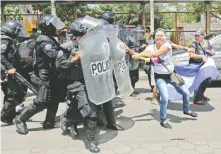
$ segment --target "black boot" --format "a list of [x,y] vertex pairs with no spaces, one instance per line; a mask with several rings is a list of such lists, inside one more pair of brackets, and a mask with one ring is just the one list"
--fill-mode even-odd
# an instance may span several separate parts
[[4,111],[2,111],[1,114],[1,120],[4,124],[5,123],[9,125],[13,124],[13,119],[15,116],[14,115],[10,115],[8,116],[4,115]]
[[58,107],[58,103],[54,103],[56,104],[51,104],[48,106],[45,120],[43,123],[43,129],[53,129],[55,124],[55,118],[57,113]]
[[48,121],[44,121],[42,125],[42,128],[45,129],[53,129],[55,124],[54,122]]
[[124,129],[124,128],[116,123],[109,125],[108,123],[106,127],[109,129],[116,130],[118,130],[123,131]]
[[70,132],[71,136],[73,139],[77,139],[78,137],[79,131],[78,133],[77,124],[73,125],[70,127]]
[[41,111],[44,109],[44,105],[43,104],[39,104],[37,105],[33,103],[34,104],[32,104],[27,108],[22,111],[20,115],[16,117],[13,121],[16,126],[17,130],[18,133],[22,134],[26,134],[28,133],[27,126],[25,122],[32,117],[32,116]]
[[89,119],[88,124],[86,131],[86,136],[85,145],[87,149],[89,149],[90,152],[95,153],[99,153],[100,151],[100,150],[95,143],[95,135],[96,131],[97,121],[90,120]]
[[3,123],[12,124],[13,124],[13,120],[16,116],[15,104],[12,104],[12,102],[4,102],[4,105],[1,112],[1,120]]
[[112,103],[110,100],[108,103],[107,101],[104,105],[103,103],[103,109],[107,123],[107,126],[105,126],[109,129],[118,130],[123,130],[123,128],[117,124],[116,123],[116,122],[113,109]]
[[22,111],[21,114],[14,119],[13,120],[13,121],[16,126],[17,132],[21,134],[26,134],[28,133],[27,126],[25,122],[32,117],[32,116],[41,111],[44,109],[44,105],[40,104],[37,105],[33,103],[34,104],[32,104],[27,108]]
[[16,131],[20,134],[25,134],[23,135],[28,134],[28,131],[26,123],[21,121],[19,118],[20,117],[15,117],[13,120],[14,123],[16,127]]

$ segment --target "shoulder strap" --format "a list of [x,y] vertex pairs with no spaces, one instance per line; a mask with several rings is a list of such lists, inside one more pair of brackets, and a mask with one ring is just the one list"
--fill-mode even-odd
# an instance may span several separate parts
[[170,71],[163,62],[159,56],[158,58],[159,60],[167,71],[170,73],[172,73]]

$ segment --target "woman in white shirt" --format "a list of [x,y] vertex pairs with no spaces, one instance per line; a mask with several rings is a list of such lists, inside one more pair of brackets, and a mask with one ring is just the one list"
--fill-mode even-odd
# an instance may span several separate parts
[[[167,84],[170,84],[175,87],[175,88],[183,97],[183,113],[190,116],[194,117],[198,117],[196,113],[190,111],[189,106],[189,94],[188,90],[183,87],[178,86],[171,78],[171,75],[174,70],[174,66],[172,62],[172,47],[170,43],[166,41],[167,39],[165,32],[161,29],[159,29],[155,31],[155,38],[154,36],[155,43],[149,46],[142,52],[138,54],[134,54],[132,58],[137,59],[140,57],[147,57],[151,58],[151,59],[154,64],[154,76],[156,85],[158,90],[160,94],[161,99],[159,103],[160,105],[160,122],[161,126],[166,127],[165,123],[166,119],[166,112],[168,101],[168,93]],[[125,47],[127,51],[132,49]],[[164,64],[167,68],[167,69],[162,65]]]

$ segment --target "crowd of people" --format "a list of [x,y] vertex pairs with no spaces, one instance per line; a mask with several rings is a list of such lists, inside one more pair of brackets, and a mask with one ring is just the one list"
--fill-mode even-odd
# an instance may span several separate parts
[[[113,13],[109,12],[103,12],[99,18],[88,17],[78,18],[72,22],[67,31],[67,41],[59,41],[60,32],[65,26],[63,22],[55,15],[42,15],[38,22],[38,30],[33,28],[33,33],[30,38],[24,26],[15,20],[6,21],[1,28],[1,85],[4,96],[4,100],[1,115],[1,121],[5,123],[14,123],[16,130],[19,134],[28,134],[27,122],[31,117],[45,109],[47,110],[43,125],[43,129],[50,129],[54,127],[59,103],[66,101],[68,105],[67,109],[61,116],[60,126],[63,133],[70,131],[71,137],[78,138],[78,124],[83,122],[86,129],[85,147],[91,151],[97,154],[100,150],[95,141],[95,136],[99,119],[99,114],[104,113],[107,123],[106,128],[116,130],[123,130],[124,128],[117,124],[114,116],[112,100],[116,95],[121,95],[131,97],[136,96],[135,86],[139,79],[139,69],[144,69],[148,75],[149,82],[153,93],[152,103],[159,103],[160,109],[160,126],[165,127],[167,105],[170,99],[169,97],[168,84],[172,85],[178,93],[182,95],[183,105],[183,114],[197,118],[197,114],[191,111],[189,98],[191,92],[183,81],[177,82],[176,79],[182,79],[173,63],[172,58],[173,48],[184,49],[189,53],[190,59],[189,63],[199,66],[206,64],[208,58],[215,54],[215,52],[209,42],[204,39],[204,32],[200,29],[195,32],[195,41],[186,47],[172,43],[167,37],[166,32],[162,29],[155,30],[151,37],[153,39],[147,41],[145,35],[145,29],[142,25],[138,25],[134,28],[127,28],[120,24],[115,24]],[[27,93],[28,86],[20,82],[16,77],[16,73],[22,75],[36,90],[36,97],[31,104],[20,112],[16,112],[16,106],[23,102]],[[214,75],[204,75],[201,84],[193,88],[195,95],[193,104],[202,105],[210,99],[203,94]],[[139,60],[145,57],[147,61]]]

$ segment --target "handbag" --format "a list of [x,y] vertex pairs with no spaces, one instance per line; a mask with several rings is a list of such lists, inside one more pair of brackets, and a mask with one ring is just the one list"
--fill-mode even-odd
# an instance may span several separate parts
[[[179,86],[183,86],[185,83],[184,79],[177,73],[176,72],[172,72],[171,77],[170,75],[171,80],[177,84]],[[162,61],[160,58],[161,57],[158,57],[162,64],[166,69],[170,74],[170,71]]]

